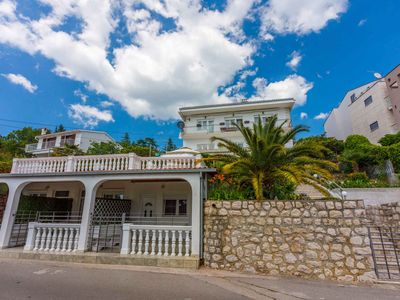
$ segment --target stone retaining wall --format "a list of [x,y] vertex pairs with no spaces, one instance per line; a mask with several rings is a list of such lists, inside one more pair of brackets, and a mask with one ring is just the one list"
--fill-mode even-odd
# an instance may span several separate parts
[[368,234],[368,230],[365,224],[365,210],[363,201],[335,201],[317,200],[286,201],[272,200],[263,202],[249,201],[209,201],[205,202],[204,239],[204,260],[206,266],[216,269],[233,270],[274,275],[292,275],[301,277],[350,281],[371,281],[375,279]]
[[383,204],[379,205],[367,206],[366,211],[368,219],[374,224],[378,226],[400,226],[400,202],[395,202],[391,203]]

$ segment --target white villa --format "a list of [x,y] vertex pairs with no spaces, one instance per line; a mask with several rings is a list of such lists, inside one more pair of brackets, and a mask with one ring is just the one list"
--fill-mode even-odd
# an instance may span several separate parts
[[209,139],[213,136],[228,138],[238,143],[244,144],[244,139],[233,124],[237,123],[242,123],[247,126],[251,126],[256,121],[260,118],[264,122],[269,116],[277,115],[280,123],[286,121],[285,127],[291,127],[291,110],[295,102],[293,98],[287,99],[280,99],[256,101],[245,101],[236,103],[185,107],[179,109],[179,113],[183,121],[182,131],[180,136],[183,140],[183,146],[202,152],[214,152],[223,151],[223,149],[219,149],[216,142],[212,143]]
[[65,145],[76,145],[80,150],[87,151],[91,144],[91,143],[96,142],[98,143],[103,142],[114,142],[114,140],[109,134],[105,132],[85,130],[72,130],[60,132],[50,133],[46,133],[46,129],[42,129],[42,134],[36,137],[38,142],[33,144],[27,144],[25,147],[25,152],[30,153],[37,157],[45,157],[50,156],[54,148],[62,147]]
[[[81,255],[94,259],[101,253],[111,255],[121,263],[129,263],[152,265],[197,267],[202,256],[203,230],[203,204],[207,197],[207,181],[210,172],[216,172],[202,163],[200,152],[189,147],[201,150],[218,150],[208,141],[211,135],[220,135],[240,142],[240,135],[233,129],[232,124],[242,122],[250,125],[259,118],[264,119],[277,113],[280,121],[289,120],[286,126],[290,126],[290,111],[294,103],[293,99],[275,100],[184,108],[179,110],[184,121],[183,142],[185,147],[165,154],[160,157],[140,157],[133,153],[112,155],[53,157],[42,157],[14,159],[11,174],[0,174],[0,182],[8,186],[8,198],[0,230],[0,251],[16,249],[25,255],[63,255],[63,260]],[[52,146],[57,146],[70,139],[82,147],[84,138],[96,133],[85,131],[75,131],[39,136],[37,149],[43,149],[43,145],[52,139]],[[103,134],[104,140],[110,139],[107,134],[97,133],[96,140]]]
[[[139,157],[133,153],[116,155],[80,156],[14,159],[11,173],[0,175],[0,182],[5,183],[9,190],[7,203],[0,231],[0,249],[24,246],[24,252],[61,254],[89,252],[116,252],[126,257],[154,257],[159,259],[175,257],[197,266],[201,255],[202,231],[202,203],[206,196],[206,173],[214,171],[205,167],[200,161],[199,153],[186,148],[182,148],[158,157]],[[27,209],[35,201],[41,202],[43,211],[36,207]],[[29,203],[23,199],[29,195]]]

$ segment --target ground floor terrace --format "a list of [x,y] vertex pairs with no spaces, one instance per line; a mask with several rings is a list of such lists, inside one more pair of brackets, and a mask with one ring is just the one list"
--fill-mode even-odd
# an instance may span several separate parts
[[75,256],[76,260],[85,252],[89,260],[107,259],[119,263],[132,262],[136,264],[145,258],[148,265],[167,265],[165,258],[174,259],[173,265],[183,266],[183,262],[179,263],[177,259],[189,259],[196,258],[197,262],[202,257],[202,218],[203,200],[206,196],[205,188],[206,174],[203,170],[183,170],[181,171],[153,171],[124,173],[84,174],[74,174],[12,175],[0,177],[0,181],[8,186],[7,202],[0,230],[0,248],[9,253],[16,253],[12,248],[21,250],[26,255],[64,255]]

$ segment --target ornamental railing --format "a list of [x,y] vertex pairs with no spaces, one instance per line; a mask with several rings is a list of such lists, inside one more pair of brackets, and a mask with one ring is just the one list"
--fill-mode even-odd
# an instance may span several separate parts
[[28,235],[24,250],[29,251],[61,252],[74,252],[77,250],[80,231],[80,224],[60,223],[46,223],[30,222],[28,228]]
[[191,252],[191,236],[192,226],[176,226],[144,225],[124,224],[123,227],[121,254],[129,255],[160,256],[190,256]]
[[185,169],[195,169],[204,167],[200,161],[200,157],[185,157],[179,156],[157,157],[140,157],[133,153],[126,154],[104,155],[80,156],[52,157],[38,158],[17,158],[13,160],[13,164],[11,174],[26,174],[49,173],[60,173],[99,172],[118,171],[141,170],[162,170]]

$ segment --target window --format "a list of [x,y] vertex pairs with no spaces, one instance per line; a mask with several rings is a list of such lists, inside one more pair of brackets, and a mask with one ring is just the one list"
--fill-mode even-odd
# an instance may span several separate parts
[[356,97],[354,93],[350,96],[351,102],[352,103],[356,101]]
[[373,122],[371,125],[370,123],[370,129],[372,133],[374,131],[380,128],[379,127],[378,121]]
[[364,100],[365,107],[369,106],[373,101],[372,96],[370,96]]
[[108,199],[124,199],[124,191],[120,190],[107,190],[107,189],[103,191],[103,198]]
[[198,120],[197,123],[197,130],[200,131],[206,130],[208,132],[214,132],[214,121],[212,120]]
[[235,127],[235,123],[236,124],[238,125],[243,123],[243,118],[239,117],[241,118],[235,118],[225,119],[225,127],[230,128]]
[[202,151],[209,150],[213,150],[214,148],[214,144],[210,143],[212,144],[197,144],[197,150]]
[[56,191],[54,197],[57,198],[68,198],[69,196],[69,191]]
[[177,199],[166,199],[164,202],[164,215],[167,216],[173,216],[177,215],[182,216],[186,216],[187,214],[187,200],[185,199],[175,200]]

